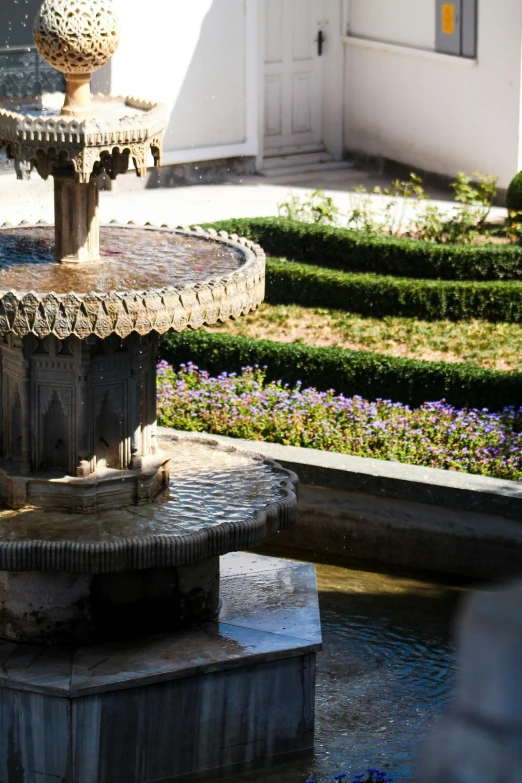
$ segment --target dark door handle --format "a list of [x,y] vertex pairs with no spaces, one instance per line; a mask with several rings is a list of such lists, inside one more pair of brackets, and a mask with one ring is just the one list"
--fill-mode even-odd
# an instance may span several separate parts
[[318,49],[318,56],[322,56],[323,52],[323,46],[325,41],[325,37],[323,31],[319,30],[317,39]]

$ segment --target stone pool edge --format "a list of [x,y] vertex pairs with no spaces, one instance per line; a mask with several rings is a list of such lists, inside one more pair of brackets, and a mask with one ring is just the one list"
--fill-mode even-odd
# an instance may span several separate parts
[[342,564],[357,561],[368,561],[481,579],[503,579],[522,574],[522,483],[460,473],[263,442],[250,441],[202,433],[179,433],[174,430],[159,428],[158,434],[174,433],[197,438],[205,437],[270,457],[300,477],[298,525],[292,530],[282,532],[270,542],[272,552],[282,555],[286,552]]

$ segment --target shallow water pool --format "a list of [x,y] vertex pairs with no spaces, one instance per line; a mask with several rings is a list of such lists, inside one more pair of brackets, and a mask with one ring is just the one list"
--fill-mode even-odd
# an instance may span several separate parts
[[236,783],[304,783],[308,777],[319,783],[331,781],[337,773],[357,774],[372,766],[388,770],[396,783],[413,780],[419,743],[449,704],[454,677],[455,650],[451,640],[452,623],[458,603],[466,591],[463,587],[431,581],[431,576],[410,574],[386,574],[317,564],[323,635],[323,652],[318,654],[316,702],[316,736],[314,756],[280,768],[233,776]]

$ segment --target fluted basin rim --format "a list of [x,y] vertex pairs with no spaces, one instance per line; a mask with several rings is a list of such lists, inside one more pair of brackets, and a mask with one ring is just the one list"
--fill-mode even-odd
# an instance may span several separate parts
[[[155,535],[139,538],[124,538],[118,541],[85,542],[31,539],[26,541],[0,541],[0,571],[31,571],[93,574],[107,573],[163,567],[174,567],[193,564],[205,559],[256,546],[279,531],[291,528],[297,522],[297,488],[299,480],[296,474],[269,458],[260,459],[260,455],[230,446],[225,446],[207,437],[189,439],[191,443],[195,441],[226,453],[237,453],[259,459],[262,464],[281,476],[280,489],[281,499],[273,500],[267,499],[267,506],[262,510],[254,511],[251,517],[217,524],[185,535]],[[172,442],[185,440],[176,435],[171,435]],[[89,525],[89,516],[85,516],[85,524]]]

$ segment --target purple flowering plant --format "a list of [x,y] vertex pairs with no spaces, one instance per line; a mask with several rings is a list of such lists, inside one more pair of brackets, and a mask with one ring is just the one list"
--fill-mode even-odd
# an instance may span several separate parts
[[240,374],[226,372],[214,378],[193,364],[182,365],[176,371],[163,360],[158,366],[158,420],[161,425],[188,431],[206,432],[253,440],[260,440],[398,462],[522,481],[522,408],[508,407],[496,414],[486,409],[457,409],[443,401],[426,403],[418,409],[381,399],[371,402],[357,396],[348,398],[330,391],[320,392],[313,388],[303,389],[299,383],[293,388],[280,382],[267,382],[264,368],[246,366]]

